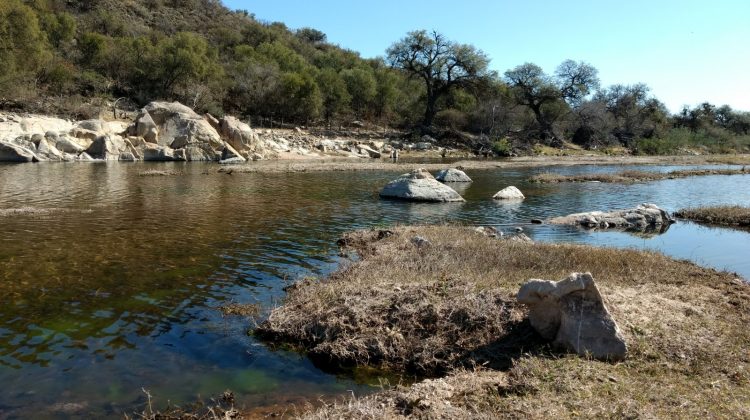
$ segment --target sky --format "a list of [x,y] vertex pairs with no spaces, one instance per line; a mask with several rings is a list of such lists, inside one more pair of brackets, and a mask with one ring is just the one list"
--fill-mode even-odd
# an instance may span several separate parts
[[456,42],[472,44],[484,51],[491,59],[491,67],[500,73],[526,62],[536,63],[550,73],[565,59],[588,62],[598,69],[602,85],[644,83],[672,112],[706,101],[719,105],[727,104],[736,109],[750,111],[750,0],[494,0],[429,0],[380,0],[376,1],[328,0],[222,0],[231,9],[246,9],[261,21],[282,22],[292,29],[312,27],[326,33],[329,41],[360,53],[365,58],[384,56],[387,48],[410,31],[419,29],[436,30]]

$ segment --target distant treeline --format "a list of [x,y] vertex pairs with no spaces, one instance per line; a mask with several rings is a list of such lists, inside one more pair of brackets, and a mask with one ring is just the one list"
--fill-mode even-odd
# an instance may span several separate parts
[[644,84],[600,87],[596,68],[586,63],[567,60],[551,74],[528,62],[501,74],[489,70],[489,58],[471,45],[452,42],[436,32],[414,31],[394,43],[380,59],[362,59],[358,53],[328,43],[325,34],[313,28],[291,30],[282,23],[263,23],[246,11],[231,11],[215,0],[4,0],[0,1],[0,108],[86,117],[107,102],[134,108],[156,99],[177,100],[199,110],[219,115],[229,113],[259,120],[303,124],[337,124],[356,120],[441,134],[467,132],[480,135],[499,155],[537,143],[556,146],[568,141],[589,147],[623,146],[642,153],[672,153],[676,148],[707,147],[714,151],[741,150],[749,146],[750,114],[705,103],[672,116]]

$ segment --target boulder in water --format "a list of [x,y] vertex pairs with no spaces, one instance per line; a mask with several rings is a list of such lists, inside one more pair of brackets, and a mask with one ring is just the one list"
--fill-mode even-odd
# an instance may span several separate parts
[[417,169],[409,173],[405,174],[387,184],[380,193],[381,197],[407,200],[412,201],[435,202],[461,202],[465,201],[456,191],[445,185],[437,181],[430,173],[423,169]]

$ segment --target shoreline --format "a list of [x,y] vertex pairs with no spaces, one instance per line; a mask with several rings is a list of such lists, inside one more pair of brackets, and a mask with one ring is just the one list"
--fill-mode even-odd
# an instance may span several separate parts
[[750,155],[715,155],[693,156],[616,156],[587,156],[563,157],[541,156],[517,157],[494,160],[459,160],[452,162],[413,162],[409,159],[433,159],[428,156],[406,155],[407,161],[367,160],[356,160],[336,158],[266,160],[238,165],[226,165],[218,170],[222,173],[267,173],[365,171],[404,171],[419,167],[430,171],[459,166],[471,170],[484,170],[529,167],[554,167],[596,165],[617,165],[624,166],[647,165],[671,165],[678,166],[701,165],[735,165],[750,164]]

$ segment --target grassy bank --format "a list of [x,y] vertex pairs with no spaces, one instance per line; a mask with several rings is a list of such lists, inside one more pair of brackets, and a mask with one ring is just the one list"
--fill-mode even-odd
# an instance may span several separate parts
[[690,170],[679,170],[662,173],[658,172],[636,171],[624,171],[616,173],[585,174],[573,175],[563,175],[551,173],[544,173],[536,175],[530,178],[530,182],[547,183],[580,182],[628,183],[654,181],[658,180],[683,178],[695,176],[726,175],[741,175],[750,174],[750,168],[744,167],[740,169],[712,169]]
[[[655,253],[571,245],[534,244],[492,239],[462,227],[399,227],[388,231],[355,232],[342,241],[362,258],[322,280],[307,280],[290,289],[284,305],[275,309],[257,333],[269,340],[300,346],[312,356],[337,364],[357,364],[440,377],[408,387],[400,387],[359,399],[352,399],[306,412],[308,418],[365,418],[411,416],[467,418],[575,416],[660,417],[747,417],[750,413],[750,331],[745,327],[750,319],[750,292],[748,286],[734,277]],[[624,363],[608,364],[554,352],[538,339],[526,320],[526,308],[515,303],[515,294],[521,284],[532,277],[559,280],[576,271],[592,272],[629,345],[630,355]],[[430,244],[415,245],[414,236],[425,238]]]
[[707,207],[683,209],[674,213],[676,217],[687,219],[698,222],[719,225],[729,226],[750,227],[750,208],[738,206],[717,206],[713,207]]

